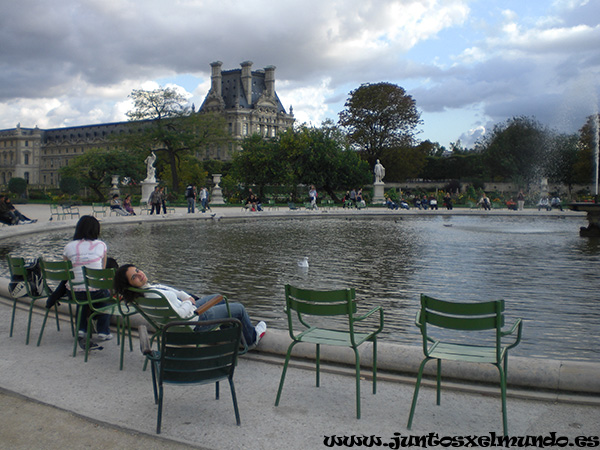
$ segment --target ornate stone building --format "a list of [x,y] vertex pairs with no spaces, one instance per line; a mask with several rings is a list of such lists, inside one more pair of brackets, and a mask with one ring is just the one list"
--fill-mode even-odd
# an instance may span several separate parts
[[[251,71],[252,62],[241,63],[241,69],[222,71],[222,62],[212,62],[211,88],[198,112],[218,112],[226,118],[228,130],[234,141],[225,148],[217,145],[197,151],[197,157],[204,160],[211,159],[230,160],[234,149],[243,138],[255,133],[270,137],[292,126],[294,119],[291,109],[289,115],[284,109],[275,91],[275,66],[268,66],[263,70]],[[92,148],[112,148],[116,144],[109,138],[111,135],[137,132],[130,121],[54,129],[22,128],[19,123],[15,129],[0,130],[0,185],[5,186],[12,177],[20,177],[26,179],[30,185],[57,186],[59,182],[59,169],[69,164],[70,160]]]
[[222,61],[212,62],[211,88],[200,108],[200,112],[215,112],[222,113],[226,118],[229,134],[234,138],[234,142],[225,149],[214,146],[208,149],[203,156],[204,159],[230,159],[235,146],[246,137],[256,133],[266,137],[274,137],[279,132],[291,127],[294,122],[292,107],[287,114],[275,90],[275,66],[266,66],[264,70],[252,71],[252,61],[241,62],[241,69],[222,71]]

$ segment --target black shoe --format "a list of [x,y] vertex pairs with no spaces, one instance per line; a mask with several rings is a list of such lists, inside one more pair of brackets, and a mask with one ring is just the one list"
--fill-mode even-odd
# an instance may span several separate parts
[[[89,348],[89,350],[103,350],[103,346],[99,346],[99,345],[95,343],[90,341]],[[78,343],[81,349],[85,350],[86,346],[86,339],[85,337],[82,337],[78,338]]]

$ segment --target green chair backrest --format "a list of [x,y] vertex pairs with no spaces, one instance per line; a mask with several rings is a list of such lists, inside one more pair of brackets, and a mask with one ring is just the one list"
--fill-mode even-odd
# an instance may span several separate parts
[[186,322],[173,322],[165,326],[163,330],[160,351],[160,380],[165,383],[179,384],[206,383],[215,382],[232,376],[235,368],[241,337],[241,322],[236,319],[221,319],[199,323],[209,326],[218,324],[227,326],[210,331],[193,333],[180,331],[180,325],[186,325]]
[[323,291],[303,289],[289,285],[285,285],[286,301],[286,306],[288,310],[296,311],[299,314],[317,315],[322,316],[345,315],[353,315],[356,311],[355,288]]
[[[101,302],[117,302],[116,298],[113,294],[114,290],[114,283],[115,269],[111,268],[105,269],[97,269],[89,268],[84,266],[82,269],[84,280],[84,284],[86,288],[87,300],[89,305],[92,309],[94,308],[93,304]],[[104,297],[92,299],[90,291],[94,291],[96,290],[101,290],[108,291],[108,295]]]
[[495,339],[499,357],[501,348],[502,328],[505,322],[504,313],[505,305],[504,300],[499,300],[475,303],[451,302],[440,300],[421,294],[421,310],[417,320],[420,324],[425,354],[427,354],[427,342],[432,340],[428,331],[428,325],[452,330],[465,331],[474,331],[495,330]]
[[[40,265],[45,285],[47,286],[48,281],[56,282],[67,281],[72,300],[76,302],[74,295],[74,287],[80,284],[78,283],[73,283],[74,275],[72,263],[70,260],[64,260],[48,261],[41,257]],[[82,304],[86,302],[78,302]]]
[[112,291],[114,288],[114,283],[115,269],[111,268],[105,269],[95,269],[89,268],[84,266],[82,269],[84,277],[84,281],[86,288],[94,290],[105,290]]
[[354,337],[353,316],[357,309],[356,297],[354,288],[323,291],[299,288],[289,285],[285,285],[286,305],[286,311],[288,318],[288,327],[291,338],[295,340],[294,327],[294,312],[298,320],[305,328],[312,328],[316,324],[308,322],[318,320],[318,316],[336,316],[345,317],[342,326],[349,330],[352,336],[352,342],[354,342]]

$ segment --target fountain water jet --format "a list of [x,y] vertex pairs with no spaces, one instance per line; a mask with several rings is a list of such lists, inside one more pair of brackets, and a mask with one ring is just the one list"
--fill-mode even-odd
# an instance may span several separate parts
[[588,227],[580,227],[580,235],[584,237],[600,237],[600,203],[598,203],[599,186],[598,185],[600,161],[600,113],[596,112],[593,116],[592,125],[593,141],[594,171],[594,184],[595,188],[594,195],[594,203],[584,202],[572,203],[568,206],[575,211],[584,211],[587,213]]

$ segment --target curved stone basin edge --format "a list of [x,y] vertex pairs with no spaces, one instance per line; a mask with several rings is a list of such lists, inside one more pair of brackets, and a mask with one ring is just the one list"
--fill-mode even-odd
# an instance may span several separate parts
[[[600,395],[600,363],[562,359],[553,359],[511,356],[509,351],[508,385],[517,388],[579,394]],[[241,212],[237,207],[225,208],[215,208],[216,214],[194,214],[178,213],[161,216],[140,215],[129,217],[122,216],[98,218],[103,225],[127,225],[146,222],[162,222],[186,220],[256,220],[264,218],[291,219],[304,217],[317,218],[326,218],[334,216],[381,217],[410,214],[471,215],[514,215],[581,216],[585,213],[571,211],[542,213],[535,211],[516,212],[504,210],[482,212],[478,210],[427,211],[409,210],[400,213],[384,209],[371,209],[356,211],[267,211],[260,213]],[[415,342],[415,346],[388,343],[380,339],[378,343],[377,364],[379,369],[400,374],[415,376],[423,357],[421,342]],[[452,379],[493,385],[498,383],[498,370],[491,365],[444,362],[442,374],[444,380]],[[23,235],[66,229],[73,230],[77,219],[48,222],[42,222],[43,217],[39,216],[40,220],[37,224],[1,228],[0,239]],[[258,348],[261,352],[284,356],[291,340],[287,331],[270,329]],[[351,349],[323,346],[321,350],[321,360],[354,367],[354,354]],[[315,350],[313,345],[299,345],[294,348],[293,358],[315,359]],[[360,347],[361,367],[372,367],[372,348],[369,342]],[[0,277],[0,295],[12,303],[8,288],[8,279]],[[425,375],[434,376],[436,364],[433,360],[426,366]],[[136,327],[145,322],[143,318],[134,315],[131,326]],[[81,208],[83,214],[90,213]],[[44,310],[41,301],[39,309]]]
[[[509,354],[508,385],[517,388],[536,391],[547,391],[559,394],[574,394],[596,396],[600,395],[600,364],[594,362],[513,356]],[[397,374],[415,377],[423,357],[422,346],[412,346],[386,342],[378,339],[377,364],[378,369]],[[498,370],[490,364],[459,363],[444,361],[442,375],[444,381],[463,381],[493,386],[498,384]],[[259,351],[284,357],[291,340],[287,331],[283,330],[269,329],[259,346]],[[350,367],[354,367],[354,354],[351,349],[328,346],[321,346],[321,361]],[[372,344],[368,342],[359,347],[360,360],[364,375],[372,366]],[[315,361],[315,345],[296,345],[291,359],[305,359]],[[2,278],[0,282],[0,295],[12,303],[12,299],[8,291],[8,279]],[[148,325],[141,316],[137,315],[131,317],[131,327],[137,329],[141,324]],[[435,377],[436,362],[431,360],[425,368],[425,375]],[[49,320],[44,339],[49,339],[53,327]],[[43,299],[36,308],[40,315],[45,312]],[[65,318],[68,310],[66,305],[61,305],[60,309]],[[32,328],[33,336],[40,330]]]

